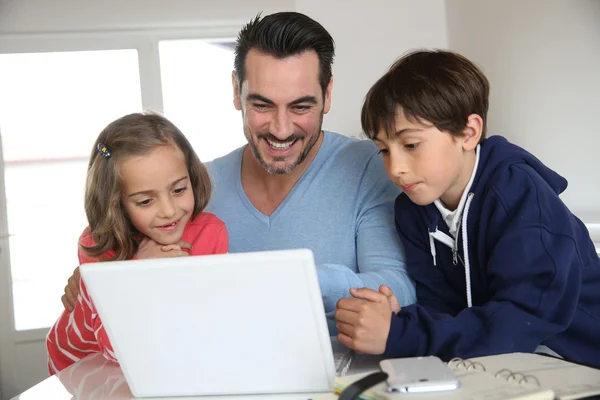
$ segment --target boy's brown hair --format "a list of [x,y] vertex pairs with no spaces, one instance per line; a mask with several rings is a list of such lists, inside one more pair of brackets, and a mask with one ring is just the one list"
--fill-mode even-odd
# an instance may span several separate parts
[[473,63],[466,58],[454,52],[443,50],[417,50],[400,58],[390,68],[372,87],[366,96],[361,113],[362,129],[369,138],[374,139],[382,129],[391,138],[395,133],[395,120],[398,112],[402,112],[407,120],[414,122],[432,123],[439,131],[445,131],[455,136],[462,136],[469,115],[476,114],[482,118],[483,122],[481,141],[485,138],[487,113],[489,105],[489,82],[481,70]]
[[[188,140],[176,126],[163,116],[152,113],[136,113],[127,115],[112,122],[101,132],[94,144],[89,160],[85,192],[85,209],[89,226],[89,232],[95,244],[88,247],[80,244],[81,248],[91,257],[99,257],[110,249],[117,253],[111,260],[120,260],[131,259],[137,250],[139,243],[138,233],[129,220],[121,201],[122,194],[122,185],[119,166],[120,161],[128,157],[148,154],[158,147],[172,145],[180,149],[184,155],[194,196],[194,207],[192,219],[201,213],[206,206],[211,196],[211,182],[207,169],[200,161]],[[97,148],[98,143],[105,145],[111,157],[106,157]]]

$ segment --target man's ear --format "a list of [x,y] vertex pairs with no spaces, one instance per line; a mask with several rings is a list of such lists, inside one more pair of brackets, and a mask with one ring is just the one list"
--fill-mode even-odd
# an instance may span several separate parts
[[463,131],[462,146],[465,151],[471,151],[475,149],[479,143],[480,139],[482,135],[483,125],[483,121],[481,117],[477,114],[472,114],[468,116],[466,125]]
[[240,84],[239,84],[237,76],[235,72],[236,71],[232,72],[232,81],[233,95],[233,99],[234,107],[239,111],[242,109],[241,104]]
[[330,111],[331,107],[331,99],[333,84],[333,76],[332,76],[328,84],[325,92],[324,103],[323,113],[326,114]]

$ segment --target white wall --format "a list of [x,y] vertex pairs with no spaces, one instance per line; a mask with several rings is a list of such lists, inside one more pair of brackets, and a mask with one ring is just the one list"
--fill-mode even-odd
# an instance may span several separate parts
[[129,29],[185,27],[203,25],[214,25],[233,22],[245,22],[262,10],[265,14],[285,10],[293,10],[294,4],[292,0],[255,0],[249,1],[233,0],[110,0],[0,0],[0,34],[12,33],[105,30],[109,29]]
[[600,0],[505,0],[500,1],[454,0],[447,2],[449,43],[451,48],[478,62],[492,83],[489,121],[489,133],[501,134],[532,152],[545,163],[568,179],[569,187],[562,197],[569,207],[588,221],[600,223],[600,82]]
[[443,0],[353,0],[295,0],[296,10],[310,16],[321,23],[332,35],[336,43],[336,59],[334,63],[334,86],[331,111],[324,120],[324,127],[351,136],[357,135],[361,132],[360,121],[360,111],[364,97],[371,86],[401,54],[416,47],[448,47],[445,8]]

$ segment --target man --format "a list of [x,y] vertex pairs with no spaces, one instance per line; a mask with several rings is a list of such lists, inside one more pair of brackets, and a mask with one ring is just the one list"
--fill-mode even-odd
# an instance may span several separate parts
[[[321,129],[323,117],[331,108],[332,74],[334,43],[332,37],[319,23],[300,13],[282,12],[254,19],[241,29],[236,43],[234,71],[232,75],[234,106],[241,111],[247,145],[211,162],[208,166],[214,182],[214,195],[206,211],[212,212],[225,222],[229,233],[230,252],[240,252],[297,248],[310,248],[314,254],[331,334],[337,333],[332,317],[339,299],[349,295],[349,288],[366,287],[377,290],[381,284],[389,285],[403,306],[413,303],[415,298],[413,285],[406,273],[401,246],[394,228],[393,203],[399,191],[388,179],[376,147],[370,142],[353,139]],[[76,285],[68,285],[62,300],[66,307],[73,299]]]

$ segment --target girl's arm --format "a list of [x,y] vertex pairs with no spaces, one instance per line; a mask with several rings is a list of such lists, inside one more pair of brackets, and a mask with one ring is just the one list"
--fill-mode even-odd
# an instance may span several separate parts
[[[73,311],[71,312],[65,310],[49,332],[46,339],[46,345],[48,353],[48,368],[51,375],[69,366],[90,354],[100,352],[109,360],[116,361],[110,342],[94,306],[89,296],[84,282],[80,279],[80,291]],[[80,265],[85,263],[96,262],[99,260],[89,258],[81,248],[78,253]],[[91,245],[91,238],[85,232],[80,239],[80,244]]]
[[49,357],[48,368],[51,375],[67,367],[92,353],[101,352],[109,360],[116,361],[110,342],[93,304],[89,298],[85,284],[81,281],[81,287],[76,306],[72,312],[64,311],[49,332],[46,339],[46,345]]

